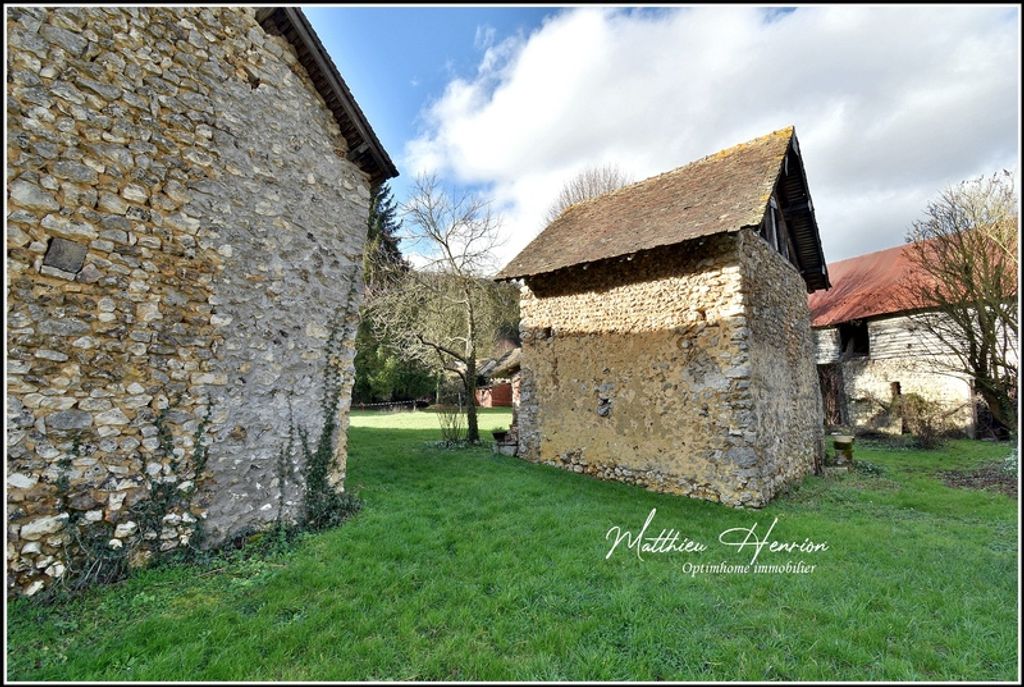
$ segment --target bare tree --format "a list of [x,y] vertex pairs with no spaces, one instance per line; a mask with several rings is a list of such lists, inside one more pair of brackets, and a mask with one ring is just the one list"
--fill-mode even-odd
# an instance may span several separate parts
[[456,376],[460,380],[467,411],[467,441],[479,442],[479,432],[475,398],[478,355],[493,343],[494,332],[510,318],[517,318],[517,294],[511,298],[509,286],[496,284],[484,276],[496,268],[499,222],[485,202],[470,194],[454,196],[444,190],[435,176],[418,178],[410,198],[402,207],[404,242],[418,257],[419,267],[396,276],[386,291],[376,295],[367,312],[384,338],[407,358],[423,361],[442,373]]
[[549,209],[547,215],[547,222],[550,223],[556,219],[571,205],[623,187],[631,183],[632,179],[615,165],[604,165],[587,168],[565,183],[558,197]]
[[968,180],[947,189],[926,207],[923,219],[916,221],[908,233],[907,251],[914,273],[903,285],[908,307],[919,310],[912,318],[953,362],[952,371],[967,375],[997,422],[1010,431],[1015,431],[1019,357],[1017,287],[1019,256],[1017,198],[1012,173],[1006,171],[990,176]]

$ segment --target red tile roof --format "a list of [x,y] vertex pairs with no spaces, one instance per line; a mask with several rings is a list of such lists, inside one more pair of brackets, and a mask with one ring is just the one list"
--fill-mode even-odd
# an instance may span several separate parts
[[828,264],[828,272],[832,286],[831,290],[814,292],[807,297],[813,327],[823,327],[853,320],[900,312],[909,309],[906,293],[901,286],[914,272],[905,244]]

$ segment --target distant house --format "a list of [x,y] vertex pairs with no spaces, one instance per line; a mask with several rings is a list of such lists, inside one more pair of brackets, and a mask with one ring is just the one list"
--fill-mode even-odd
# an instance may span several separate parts
[[944,405],[948,424],[973,437],[976,417],[973,391],[969,377],[949,371],[953,362],[947,348],[922,328],[912,317],[905,291],[907,283],[924,277],[916,274],[906,246],[899,246],[832,263],[828,267],[833,286],[831,290],[812,293],[808,298],[814,332],[817,363],[823,398],[826,424],[851,426],[858,429],[895,433],[903,431],[902,420],[885,410],[895,397],[912,393]]
[[477,404],[483,407],[518,407],[520,383],[519,364],[521,348],[517,347],[506,351],[503,355],[495,359],[488,360],[479,368],[478,373],[483,379],[483,384],[477,387]]
[[806,294],[830,286],[795,129],[787,128],[569,208],[501,271],[497,279],[521,280],[521,400],[518,411],[519,456],[574,471],[738,506],[764,506],[783,485],[814,469],[822,453],[822,413]]

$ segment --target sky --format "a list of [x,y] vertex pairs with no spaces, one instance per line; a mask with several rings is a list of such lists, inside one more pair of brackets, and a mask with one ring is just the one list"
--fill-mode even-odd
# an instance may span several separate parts
[[827,262],[902,244],[908,228],[942,189],[961,180],[1019,167],[1020,95],[1020,10],[1016,7],[804,7],[792,9],[725,6],[650,8],[581,7],[303,8],[401,175],[390,184],[401,202],[418,173],[435,173],[453,190],[480,193],[501,216],[504,242],[498,262],[504,265],[544,228],[544,216],[566,180],[589,166],[613,163],[636,180],[662,173],[719,150],[793,124],[799,139]]

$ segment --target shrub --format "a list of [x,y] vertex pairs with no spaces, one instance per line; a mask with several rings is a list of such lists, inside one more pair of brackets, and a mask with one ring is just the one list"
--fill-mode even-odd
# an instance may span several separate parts
[[[894,438],[886,435],[885,430],[875,429],[881,427],[891,427],[895,422],[902,426],[903,432],[909,432],[913,437],[914,448],[935,449],[940,447],[945,443],[945,439],[954,429],[949,422],[949,418],[960,411],[962,407],[950,407],[939,402],[927,399],[916,393],[896,394],[890,401],[883,401],[872,395],[862,400],[875,406],[878,410],[869,423],[869,429],[858,431],[863,436],[870,436],[888,445],[894,443]],[[896,438],[895,443],[902,443]]]
[[461,384],[452,379],[446,379],[438,387],[438,403],[433,408],[437,416],[441,431],[441,446],[448,448],[453,448],[465,445],[467,432],[466,419],[465,415],[466,411],[464,393]]
[[460,445],[464,443],[467,429],[463,421],[464,417],[463,409],[459,406],[447,405],[437,406],[436,412],[440,426],[443,444],[450,447]]
[[891,406],[894,416],[901,418],[906,428],[915,438],[918,447],[925,449],[935,449],[941,447],[944,443],[944,435],[947,431],[946,422],[949,412],[944,410],[943,406],[937,402],[929,400],[915,393],[909,393],[895,397]]

